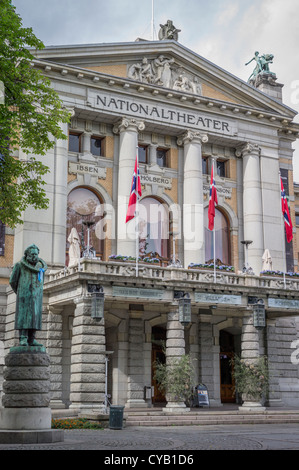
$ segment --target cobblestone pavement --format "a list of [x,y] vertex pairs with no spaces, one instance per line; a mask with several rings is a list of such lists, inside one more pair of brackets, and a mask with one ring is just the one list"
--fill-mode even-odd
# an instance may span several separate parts
[[156,455],[158,450],[160,455],[166,454],[191,455],[192,451],[203,450],[299,450],[299,424],[285,424],[279,425],[261,424],[259,425],[233,425],[199,426],[151,427],[129,427],[122,430],[105,429],[101,430],[65,430],[64,442],[48,444],[12,444],[8,445],[0,444],[0,450],[101,450],[106,452],[102,453],[103,459],[107,456],[121,456],[123,450],[125,455],[134,455],[134,451],[147,451],[145,455]]

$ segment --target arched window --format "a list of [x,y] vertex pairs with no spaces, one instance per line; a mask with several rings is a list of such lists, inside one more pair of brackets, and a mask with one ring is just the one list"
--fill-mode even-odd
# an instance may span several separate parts
[[139,250],[141,256],[152,253],[156,253],[163,258],[169,258],[169,212],[167,206],[156,199],[152,197],[146,197],[139,201],[139,237],[140,241]]
[[[216,259],[220,259],[224,264],[229,265],[231,264],[230,247],[230,236],[229,223],[226,217],[220,210],[216,208],[215,213],[215,225],[214,223],[215,231],[215,255]],[[205,208],[205,214],[204,218],[205,222],[205,260],[207,261],[213,259],[214,255],[213,246],[213,232],[208,229],[208,208]]]
[[81,251],[81,257],[85,248],[86,250],[88,243],[88,227],[90,228],[89,235],[89,245],[94,251],[97,256],[103,256],[104,242],[104,238],[102,232],[101,221],[103,217],[102,203],[96,193],[89,189],[84,187],[78,187],[70,192],[68,197],[67,214],[67,231],[66,235],[67,239],[66,262],[68,266],[68,257],[69,245],[68,238],[73,228],[75,228],[79,236]]

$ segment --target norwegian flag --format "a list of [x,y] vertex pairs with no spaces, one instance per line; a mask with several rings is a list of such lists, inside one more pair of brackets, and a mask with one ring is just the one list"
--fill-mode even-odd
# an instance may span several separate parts
[[142,195],[140,178],[139,171],[138,158],[138,154],[136,157],[134,172],[132,180],[132,183],[130,196],[128,206],[126,218],[126,223],[135,217],[137,199]]
[[284,188],[282,180],[280,175],[281,191],[281,204],[282,212],[284,219],[286,234],[287,242],[290,243],[293,237],[293,228],[289,211],[288,205]]
[[212,165],[211,174],[210,190],[209,201],[208,213],[209,223],[208,227],[211,232],[214,228],[215,210],[215,206],[218,205],[217,193],[215,184],[214,173],[214,165]]

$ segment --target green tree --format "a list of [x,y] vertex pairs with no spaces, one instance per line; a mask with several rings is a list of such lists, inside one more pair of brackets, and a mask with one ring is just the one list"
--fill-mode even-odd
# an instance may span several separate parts
[[[34,58],[32,51],[43,49],[44,45],[33,33],[32,28],[23,28],[21,18],[16,12],[11,0],[0,0],[0,80],[3,84],[4,92],[4,103],[0,103],[0,220],[11,227],[22,222],[21,216],[23,211],[30,205],[37,209],[45,209],[49,205],[44,186],[43,176],[50,170],[33,155],[43,155],[50,149],[54,147],[56,139],[67,139],[60,127],[60,122],[69,122],[69,113],[63,107],[58,95],[51,87],[50,80],[43,76],[41,72],[31,65]],[[21,147],[24,158],[18,158],[17,151]]]

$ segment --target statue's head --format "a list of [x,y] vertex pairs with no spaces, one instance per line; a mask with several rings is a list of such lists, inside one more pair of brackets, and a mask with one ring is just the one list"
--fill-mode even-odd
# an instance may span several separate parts
[[33,245],[28,246],[24,252],[25,259],[29,262],[29,263],[34,264],[37,262],[39,253],[39,249],[35,244],[31,244]]

